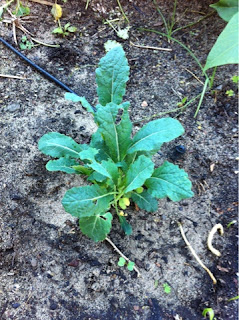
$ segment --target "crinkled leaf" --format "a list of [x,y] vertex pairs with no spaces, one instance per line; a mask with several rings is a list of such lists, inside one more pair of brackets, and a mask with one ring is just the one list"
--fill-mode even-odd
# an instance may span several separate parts
[[191,189],[192,185],[189,179],[187,174],[184,170],[179,168],[178,166],[171,163],[165,161],[163,165],[155,170],[151,177],[146,180],[145,184],[152,196],[160,199],[166,197],[167,197],[173,201],[179,201],[183,199],[192,197],[194,195]]
[[86,99],[87,98],[83,97],[76,95],[77,94],[67,92],[66,94],[65,92],[65,99],[68,100],[72,101],[73,102],[80,102],[85,109],[89,112],[94,113],[94,109]]
[[57,132],[51,132],[42,136],[40,140],[39,141],[38,146],[39,150],[45,154],[53,157],[56,158],[66,157],[79,158],[79,152],[86,148],[86,145],[80,145],[75,142],[72,138],[64,135]]
[[129,169],[126,174],[126,186],[125,193],[126,193],[135,189],[143,185],[146,180],[147,179],[152,175],[154,168],[154,163],[148,158],[143,155],[141,155],[134,163],[130,165]]
[[149,212],[153,212],[157,210],[158,206],[158,201],[153,197],[151,195],[147,190],[144,190],[142,193],[132,192],[131,199],[137,204],[139,208],[145,210]]
[[127,107],[125,108],[121,117],[121,120],[119,124],[116,124],[116,118],[118,114],[119,109],[124,106],[118,106],[110,102],[107,106],[98,108],[95,117],[97,124],[98,122],[99,129],[98,129],[104,140],[107,148],[107,152],[114,162],[120,162],[125,156],[128,148],[131,143],[130,137],[132,128],[132,124],[129,118]]
[[107,191],[107,190],[96,185],[90,185],[92,186],[75,187],[67,191],[62,201],[63,206],[66,211],[70,213],[70,214],[79,218],[92,216],[101,212],[108,209],[110,201],[113,199],[113,195]]
[[131,235],[132,233],[132,229],[131,225],[127,222],[126,218],[122,216],[119,216],[119,218],[120,224],[122,228],[126,235]]
[[126,83],[129,78],[129,68],[127,60],[123,49],[121,46],[117,46],[109,51],[100,61],[99,66],[96,70],[96,81],[98,86],[97,88],[97,92],[99,99],[100,105],[104,106],[108,103],[112,102],[116,104],[120,104],[122,102],[122,98],[125,93]]
[[210,7],[214,8],[218,13],[221,18],[228,22],[232,17],[232,16],[238,12],[238,0],[221,0],[216,3],[210,5]]
[[141,128],[136,134],[133,139],[132,145],[129,148],[127,153],[129,154],[133,153],[137,151],[146,151],[159,150],[161,146],[164,142],[168,142],[174,139],[183,134],[184,130],[181,124],[177,120],[170,118],[164,118],[156,120],[150,122]]
[[81,218],[79,222],[80,228],[82,232],[83,233],[89,237],[95,242],[102,241],[106,238],[107,234],[110,232],[111,228],[112,217],[111,213],[107,212],[108,213],[97,214],[96,216]]
[[114,48],[118,46],[122,46],[122,45],[114,40],[108,40],[105,44],[104,42],[104,47],[106,52],[108,52]]
[[46,165],[46,169],[49,171],[60,171],[65,172],[70,174],[75,173],[80,173],[74,167],[75,165],[75,167],[79,165],[75,160],[67,158],[59,158],[61,159],[54,160],[50,160]]
[[204,70],[217,66],[228,64],[239,64],[239,54],[238,50],[239,46],[238,40],[239,20],[239,13],[236,13],[230,20],[225,28],[219,36],[216,42],[209,53]]
[[53,4],[51,11],[51,13],[56,21],[60,19],[62,16],[62,7],[58,4],[54,3],[56,4]]

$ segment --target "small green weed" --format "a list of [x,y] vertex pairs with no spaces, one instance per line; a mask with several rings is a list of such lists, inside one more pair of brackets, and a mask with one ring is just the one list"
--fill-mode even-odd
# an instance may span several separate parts
[[171,293],[171,287],[166,283],[164,283],[163,286],[164,292],[168,294]]
[[231,89],[226,91],[226,95],[229,97],[231,97],[235,95],[234,91]]
[[26,35],[23,35],[21,39],[21,41],[19,45],[21,50],[31,50],[34,46],[34,44],[30,41],[28,39]]
[[239,76],[236,75],[231,78],[232,82],[238,84],[239,82]]
[[52,31],[53,34],[57,34],[63,36],[63,37],[67,36],[71,33],[75,33],[77,30],[77,28],[73,26],[71,26],[71,24],[69,22],[67,23],[62,27],[60,23],[60,20],[58,20],[59,26]]
[[183,99],[179,102],[177,104],[178,107],[183,107],[187,101],[188,98],[187,97],[183,97],[185,98],[181,98]]

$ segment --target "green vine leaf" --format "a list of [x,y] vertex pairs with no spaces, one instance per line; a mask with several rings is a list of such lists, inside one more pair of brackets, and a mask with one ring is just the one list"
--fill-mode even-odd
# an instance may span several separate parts
[[238,12],[238,0],[221,0],[216,3],[210,5],[210,7],[214,8],[222,19],[228,22],[232,17],[232,16]]
[[126,153],[131,154],[137,151],[146,151],[159,150],[161,146],[164,142],[168,142],[176,138],[184,133],[184,130],[181,124],[177,120],[170,118],[164,118],[156,120],[150,122],[141,128],[136,134],[133,139],[132,144]]
[[146,180],[147,179],[152,175],[154,168],[154,164],[150,159],[143,155],[141,155],[134,163],[130,165],[129,169],[126,174],[126,186],[125,193],[136,189],[142,186]]
[[53,157],[56,158],[66,157],[79,158],[79,152],[86,148],[86,145],[80,145],[75,142],[72,138],[64,135],[57,132],[51,132],[44,135],[43,135],[39,141],[38,146],[39,150],[45,154]]
[[112,49],[100,60],[99,64],[99,68],[96,69],[96,81],[98,86],[97,91],[99,99],[100,105],[104,106],[108,103],[112,102],[116,104],[120,104],[125,93],[126,83],[129,78],[129,68],[127,60],[123,49],[120,45]]
[[82,232],[84,234],[91,238],[94,242],[103,241],[106,237],[109,232],[110,232],[111,228],[112,217],[111,213],[107,212],[108,213],[98,214],[96,216],[81,218],[79,222],[79,225]]
[[75,187],[67,191],[63,198],[62,203],[64,209],[72,215],[79,218],[88,217],[95,215],[108,210],[110,201],[113,199],[113,193],[107,191],[107,190],[96,185],[90,185],[92,186]]
[[142,193],[132,192],[132,200],[137,204],[139,208],[145,210],[149,212],[154,212],[157,210],[158,206],[158,201],[153,197],[151,195],[147,190],[144,190]]
[[239,46],[238,40],[239,20],[239,13],[236,13],[230,20],[225,28],[218,37],[216,42],[209,53],[204,69],[205,71],[210,68],[227,64],[239,64],[239,54],[238,50]]
[[148,192],[154,197],[161,199],[162,198],[167,197],[173,201],[180,201],[180,200],[192,197],[194,195],[191,189],[192,184],[191,183],[186,172],[182,169],[175,165],[166,161],[165,161],[163,165],[155,170],[151,177],[147,180],[146,180],[145,184],[148,188]]

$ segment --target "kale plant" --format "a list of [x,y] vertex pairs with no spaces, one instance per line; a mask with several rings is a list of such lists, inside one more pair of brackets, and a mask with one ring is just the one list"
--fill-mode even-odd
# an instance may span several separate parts
[[158,207],[158,200],[167,197],[173,201],[177,201],[194,196],[191,190],[191,183],[186,172],[175,165],[166,161],[159,167],[155,169],[152,157],[160,148],[164,142],[168,142],[183,134],[184,130],[179,121],[169,117],[151,121],[144,126],[132,137],[132,125],[128,112],[129,102],[122,102],[127,82],[129,78],[129,66],[122,46],[117,46],[109,51],[100,61],[99,66],[96,70],[96,78],[99,103],[96,107],[92,107],[85,98],[70,93],[66,93],[66,98],[73,101],[79,101],[93,116],[98,128],[93,135],[89,144],[78,144],[71,137],[55,132],[46,133],[39,141],[39,150],[55,159],[50,161],[45,165],[48,171],[62,171],[67,173],[85,175],[89,184],[85,186],[75,187],[67,191],[62,201],[63,206],[67,212],[79,219],[79,226],[82,232],[96,242],[104,240],[111,229],[113,216],[113,212],[118,219],[122,228],[127,236],[133,232],[131,226],[127,221],[125,211],[132,201],[141,209],[150,212],[156,211]]

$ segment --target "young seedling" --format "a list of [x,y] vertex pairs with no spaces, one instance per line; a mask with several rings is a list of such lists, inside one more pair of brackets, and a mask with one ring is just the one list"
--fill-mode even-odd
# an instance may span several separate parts
[[57,34],[63,36],[63,37],[67,36],[71,33],[73,33],[77,31],[77,28],[73,26],[71,26],[71,24],[69,22],[64,25],[64,27],[61,26],[60,21],[59,19],[58,21],[59,27],[55,28],[52,32],[53,34]]
[[209,320],[216,320],[216,318],[214,316],[214,310],[211,308],[205,308],[202,313],[203,317],[206,318],[208,314],[209,317]]
[[171,287],[166,283],[163,284],[164,292],[168,294],[171,292]]
[[60,19],[62,16],[62,8],[60,5],[56,4],[54,4],[52,8],[51,12],[53,16],[58,23],[58,27],[53,30],[52,32],[53,34],[57,34],[63,36],[63,37],[67,36],[71,33],[73,33],[77,31],[77,28],[71,25],[69,22],[67,23],[62,27],[60,20]]
[[179,102],[177,104],[178,107],[183,107],[187,101],[187,97],[183,97],[185,98],[181,98],[183,99]]
[[34,46],[34,44],[30,41],[28,39],[26,35],[23,35],[21,39],[21,41],[19,45],[21,50],[29,50],[33,48]]
[[[98,129],[93,135],[89,144],[78,144],[71,137],[55,132],[46,133],[39,141],[39,148],[41,152],[56,159],[50,161],[45,165],[48,171],[62,171],[69,174],[84,175],[89,183],[85,186],[75,187],[67,191],[62,201],[63,206],[67,212],[79,219],[80,230],[94,241],[110,240],[106,237],[111,229],[114,213],[126,235],[132,234],[132,228],[126,218],[127,214],[124,210],[133,202],[141,209],[150,212],[156,211],[158,207],[158,200],[167,197],[173,201],[179,201],[193,196],[191,189],[191,183],[186,172],[175,165],[167,161],[155,169],[152,157],[160,148],[164,142],[168,142],[183,134],[184,130],[179,121],[171,118],[164,118],[152,121],[143,126],[136,134],[132,137],[132,125],[129,114],[129,102],[122,102],[125,93],[126,83],[129,78],[129,66],[122,46],[117,46],[112,49],[102,58],[96,71],[97,90],[99,103],[94,107],[84,98],[71,93],[66,93],[66,98],[75,101],[79,101],[93,116]],[[132,269],[132,262],[127,266]]]
[[226,95],[229,97],[231,97],[235,95],[234,91],[231,89],[226,91]]

